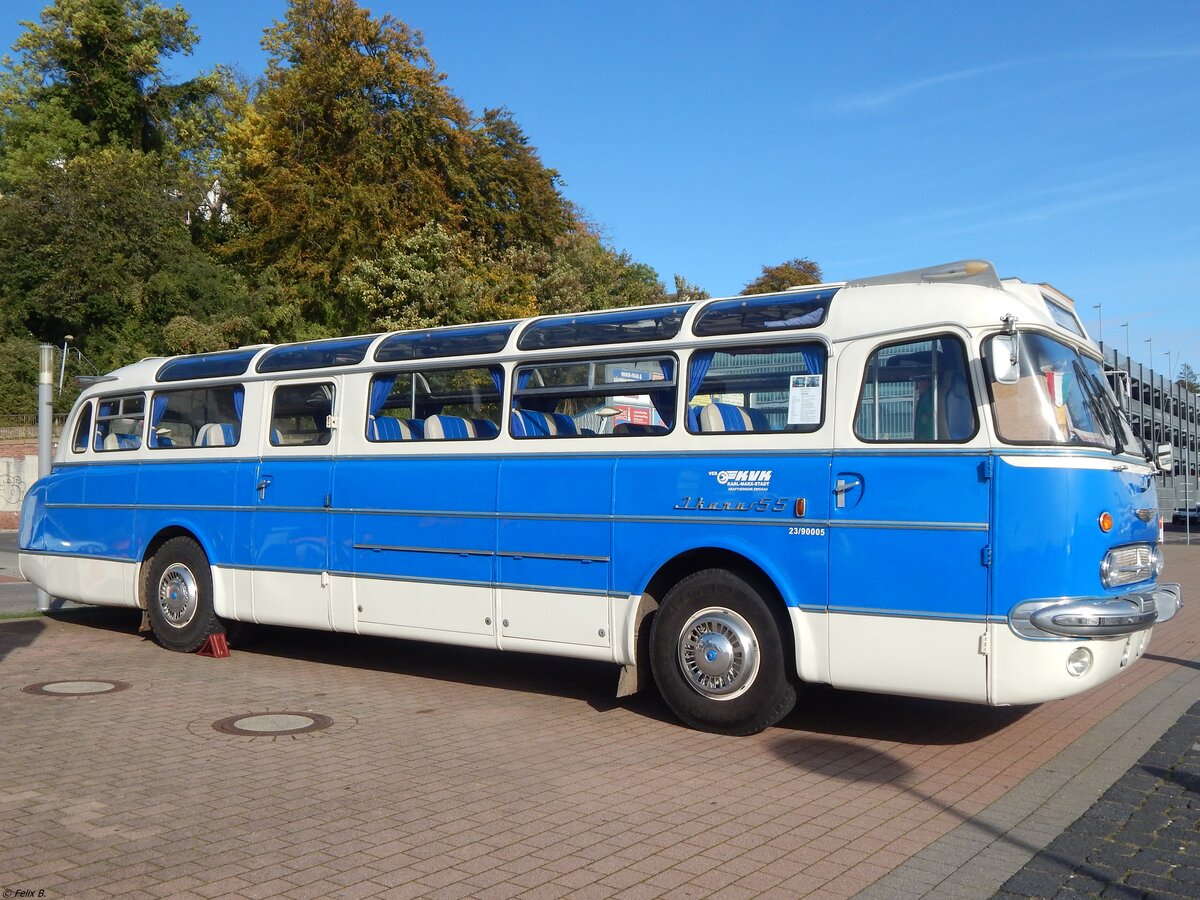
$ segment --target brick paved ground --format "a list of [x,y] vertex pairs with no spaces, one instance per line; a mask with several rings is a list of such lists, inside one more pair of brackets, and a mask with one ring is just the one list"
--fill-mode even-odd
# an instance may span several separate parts
[[1195,705],[1090,809],[1003,885],[996,897],[1005,900],[1020,898],[1046,898],[1119,897],[1194,898],[1200,895],[1200,704]]
[[[612,669],[587,663],[307,632],[271,630],[259,646],[221,661],[169,653],[136,635],[137,614],[105,609],[0,624],[0,888],[46,891],[46,896],[158,896],[605,897],[988,896],[1100,796],[1200,695],[1200,613],[1195,602],[1155,634],[1149,657],[1087,696],[1027,709],[996,709],[813,689],[784,724],[752,738],[724,738],[681,729],[653,696],[614,702]],[[314,711],[334,720],[330,728],[284,739],[221,734],[211,724],[231,715],[266,711]],[[33,695],[20,690],[34,682],[106,678],[130,683],[128,691],[77,698]],[[1167,573],[1200,598],[1200,548],[1169,547]]]

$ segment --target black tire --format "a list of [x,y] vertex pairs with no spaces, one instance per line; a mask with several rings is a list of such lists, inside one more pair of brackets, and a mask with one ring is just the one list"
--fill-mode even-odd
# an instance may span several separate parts
[[650,636],[650,660],[655,680],[666,703],[684,723],[699,730],[731,735],[754,735],[779,721],[795,706],[796,698],[778,622],[755,584],[725,569],[706,569],[684,578],[669,591],[654,618]]
[[211,569],[205,553],[191,538],[181,536],[170,539],[159,548],[145,567],[142,582],[142,597],[147,609],[153,634],[160,645],[173,651],[189,653],[198,650],[209,636],[222,630],[214,611]]

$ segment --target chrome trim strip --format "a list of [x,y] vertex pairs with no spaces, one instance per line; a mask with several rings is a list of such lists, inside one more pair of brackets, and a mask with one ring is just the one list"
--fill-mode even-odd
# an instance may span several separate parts
[[140,560],[132,557],[119,557],[107,555],[93,554],[70,553],[46,550],[36,550],[18,549],[16,553],[20,555],[39,556],[57,559],[74,559],[92,561],[98,560],[132,564],[140,563]]
[[501,558],[518,559],[528,558],[533,559],[567,561],[573,561],[587,563],[609,563],[612,558],[605,556],[590,556],[517,551],[509,551],[499,550],[496,555]]
[[551,586],[511,582],[502,582],[403,575],[392,575],[380,573],[360,573],[331,569],[327,570],[274,567],[261,567],[242,565],[224,564],[213,567],[230,570],[319,576],[326,573],[332,576],[379,581],[489,588],[546,593],[555,593],[623,599],[632,596],[629,592],[558,586]]
[[[250,512],[263,508],[256,506],[234,505],[199,505],[177,504],[117,504],[58,502],[46,502],[43,508],[50,509],[118,510],[138,511],[205,512]],[[278,510],[292,510],[301,511],[320,508],[279,507]]]
[[[207,505],[47,503],[46,509],[80,509],[189,512],[236,512],[315,513],[339,515],[357,515],[465,519],[642,524],[661,524],[775,526],[797,526],[861,529],[957,531],[986,532],[990,526],[985,522],[944,522],[916,521],[803,519],[782,515],[766,518],[755,517],[750,509],[739,516],[705,515],[703,510],[695,510],[696,515],[661,515],[541,513],[370,508],[343,507]],[[563,558],[583,558],[606,562],[608,558],[568,556]],[[522,556],[535,556],[535,553],[516,553]]]
[[394,545],[362,544],[355,543],[352,548],[358,550],[387,551],[442,554],[446,555],[500,557],[517,559],[528,558],[552,560],[605,563],[611,562],[611,558],[607,556],[596,556],[517,551],[490,551],[448,548],[440,548]]
[[494,551],[462,549],[458,548],[444,548],[373,544],[362,544],[356,543],[351,546],[355,550],[385,551],[425,553],[465,556],[478,556],[491,557],[495,555]]
[[892,610],[876,608],[841,606],[829,606],[827,612],[831,614],[871,617],[912,619],[926,621],[943,621],[959,623],[971,623],[986,624],[988,618],[984,615],[959,614],[944,612],[927,612],[912,610]]
[[943,522],[909,521],[865,520],[856,520],[852,521],[832,521],[828,524],[832,527],[856,529],[904,530],[928,530],[984,532],[989,530],[989,524],[985,522]]

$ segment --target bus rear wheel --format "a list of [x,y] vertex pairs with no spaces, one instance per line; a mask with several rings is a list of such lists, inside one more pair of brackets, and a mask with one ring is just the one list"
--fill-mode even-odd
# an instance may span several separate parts
[[732,735],[747,735],[759,732],[781,720],[796,704],[796,692],[787,674],[784,647],[777,622],[760,591],[738,574],[724,569],[707,569],[684,578],[669,591],[654,618],[650,636],[650,660],[656,683],[667,705],[686,724],[699,730]]
[[198,650],[210,634],[220,631],[220,625],[214,611],[211,569],[204,551],[190,537],[174,537],[164,543],[150,559],[142,583],[142,598],[147,609],[153,634],[160,645],[171,650],[188,653]]

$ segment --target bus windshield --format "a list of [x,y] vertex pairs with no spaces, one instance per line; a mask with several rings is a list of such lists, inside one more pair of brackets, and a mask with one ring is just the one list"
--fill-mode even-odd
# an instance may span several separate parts
[[1010,443],[1047,445],[1092,445],[1106,448],[1116,455],[1128,451],[1142,456],[1142,449],[1130,429],[1109,386],[1101,363],[1054,339],[1041,334],[1025,333],[1020,338],[1020,380],[1015,384],[993,384],[994,412],[1000,439]]

